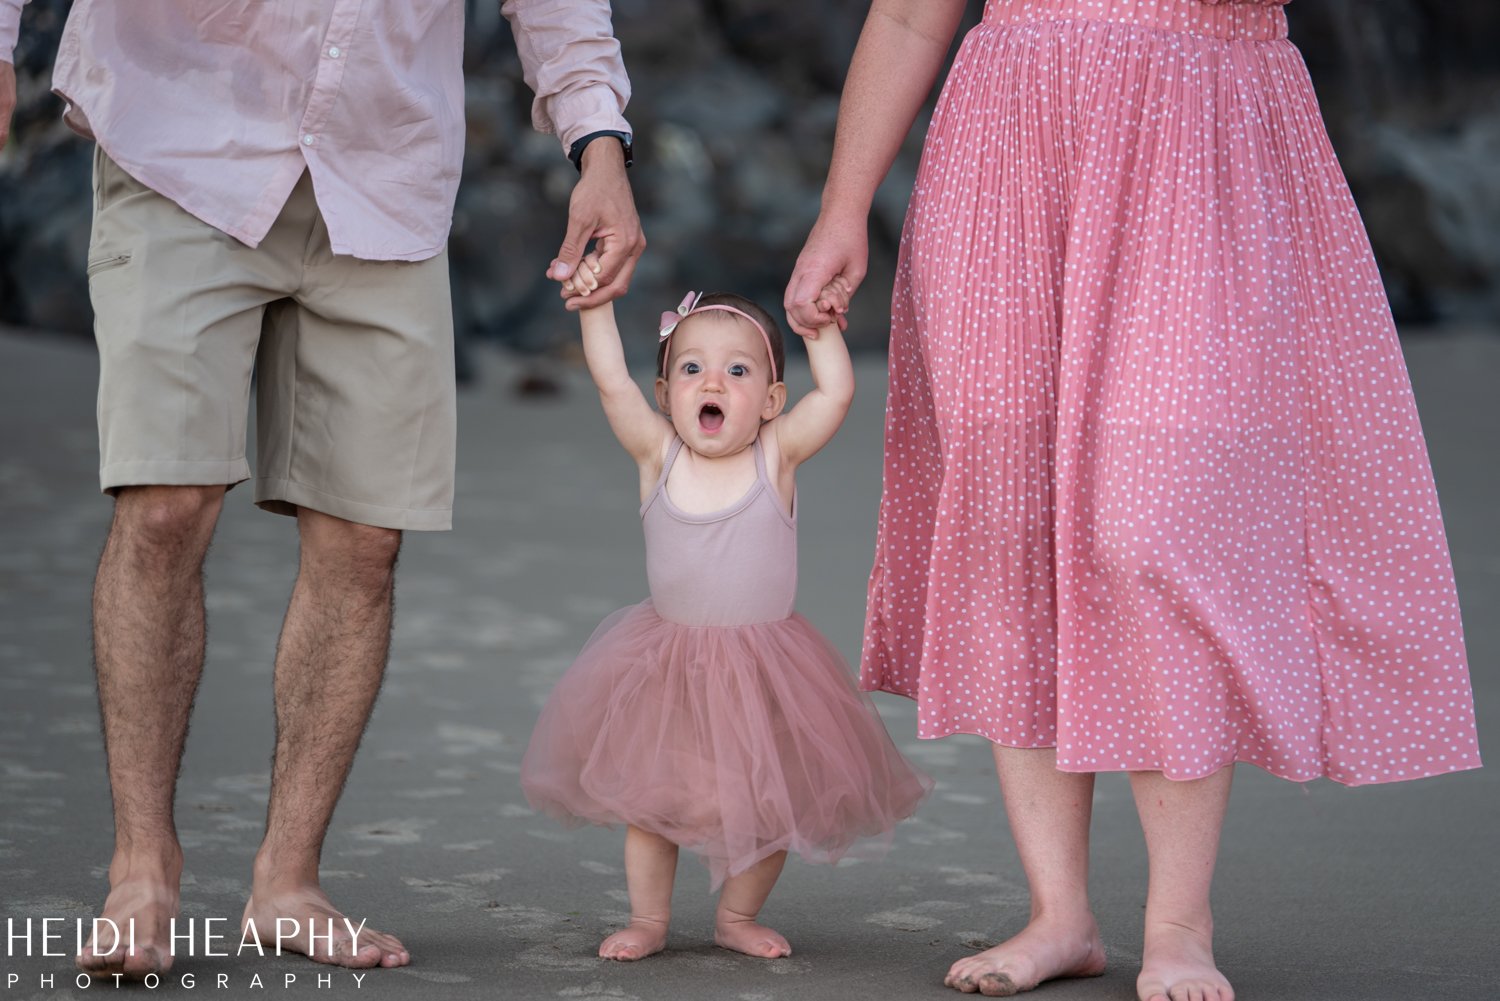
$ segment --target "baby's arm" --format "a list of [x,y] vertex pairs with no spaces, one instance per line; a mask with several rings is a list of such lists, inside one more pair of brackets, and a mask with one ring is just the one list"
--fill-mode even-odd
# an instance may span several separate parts
[[784,464],[793,468],[820,450],[833,436],[843,421],[853,397],[854,381],[851,360],[841,332],[835,323],[819,329],[817,337],[804,339],[814,382],[814,389],[801,399],[794,408],[777,422],[777,440]]
[[601,402],[611,428],[626,451],[642,466],[659,460],[670,431],[669,422],[648,403],[626,366],[621,340],[611,302],[597,307],[580,310],[583,348],[587,365],[600,395]]

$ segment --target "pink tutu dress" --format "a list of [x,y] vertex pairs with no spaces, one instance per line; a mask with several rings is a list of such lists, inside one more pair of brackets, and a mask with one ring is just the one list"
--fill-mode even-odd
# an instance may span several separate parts
[[754,442],[757,480],[740,501],[721,511],[692,515],[673,506],[664,485],[683,442],[672,445],[659,481],[642,508],[651,599],[607,617],[556,686],[541,714],[522,763],[521,782],[530,803],[565,823],[629,824],[658,834],[700,855],[710,868],[713,888],[777,851],[790,850],[813,862],[833,862],[857,847],[881,848],[896,822],[912,814],[933,783],[902,758],[840,654],[793,608],[797,574],[795,518],[787,515],[766,475],[761,443]]
[[958,54],[932,120],[905,225],[893,301],[883,497],[863,660],[863,685],[917,699],[920,737],[972,732],[1009,747],[1056,747],[1061,770],[1160,770],[1173,779],[1195,779],[1239,760],[1298,781],[1324,776],[1349,785],[1408,779],[1478,767],[1474,710],[1450,558],[1420,425],[1380,277],[1280,3],[1179,0],[991,0]]

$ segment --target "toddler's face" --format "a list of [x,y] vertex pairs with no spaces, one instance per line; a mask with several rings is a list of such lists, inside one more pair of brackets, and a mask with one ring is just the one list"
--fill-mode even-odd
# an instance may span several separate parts
[[685,444],[699,454],[711,457],[730,455],[752,445],[763,421],[776,417],[785,403],[785,384],[772,381],[770,360],[762,336],[751,323],[731,314],[708,312],[685,319],[674,330],[667,363],[667,377],[656,380],[657,403]]

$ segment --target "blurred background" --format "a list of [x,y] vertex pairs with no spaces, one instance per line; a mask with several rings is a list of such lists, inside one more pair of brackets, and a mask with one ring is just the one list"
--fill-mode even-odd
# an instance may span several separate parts
[[[635,90],[627,113],[638,136],[632,180],[650,246],[622,309],[624,322],[644,331],[689,288],[731,287],[778,309],[786,278],[814,218],[831,149],[840,87],[868,5],[867,0],[615,0],[615,23]],[[1293,39],[1307,58],[1334,142],[1367,223],[1402,332],[1447,322],[1493,326],[1500,297],[1500,7],[1494,0],[1297,0],[1288,7]],[[530,100],[498,0],[469,0],[466,53],[468,142],[451,243],[455,312],[462,344],[491,339],[533,359],[544,374],[549,359],[566,356],[573,332],[542,272],[562,237],[567,198],[577,176],[554,138],[530,130]],[[92,323],[84,271],[90,214],[90,149],[64,126],[48,81],[69,0],[34,0],[25,10],[16,60],[20,98],[11,145],[0,155],[0,323],[86,337]],[[872,212],[868,300],[886,295],[926,118],[913,131]],[[886,336],[880,307],[860,310],[850,338],[857,347],[880,349]],[[971,0],[963,29],[977,21],[983,4]],[[653,348],[654,337],[640,338],[640,357]]]

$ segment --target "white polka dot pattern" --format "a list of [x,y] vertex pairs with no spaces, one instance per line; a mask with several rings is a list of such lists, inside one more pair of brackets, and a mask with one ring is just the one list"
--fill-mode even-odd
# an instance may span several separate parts
[[1059,768],[1075,771],[1147,769],[1190,780],[1240,760],[1297,781],[1325,775],[1346,784],[1394,781],[1479,766],[1472,701],[1451,566],[1423,439],[1395,332],[1372,255],[1279,5],[1158,0],[994,0],[962,46],[930,128],[902,242],[893,306],[884,488],[862,667],[862,684],[917,699],[920,737],[972,732],[1012,747],[1057,746]]

